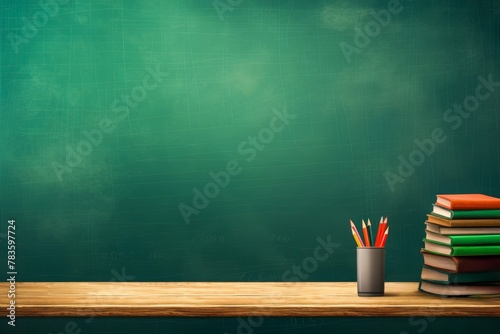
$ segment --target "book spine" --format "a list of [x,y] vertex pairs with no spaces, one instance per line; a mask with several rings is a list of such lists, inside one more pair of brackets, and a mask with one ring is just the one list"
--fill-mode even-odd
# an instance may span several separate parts
[[450,239],[450,246],[477,246],[500,245],[500,234],[496,235],[472,235],[448,236]]
[[455,247],[451,247],[452,252],[451,252],[450,256],[475,256],[496,255],[500,255],[500,246],[483,246],[485,247],[477,246],[453,246]]
[[450,273],[448,280],[449,284],[473,283],[492,282],[500,282],[500,272],[496,271],[497,272],[485,272],[463,273]]
[[451,201],[450,206],[447,208],[454,211],[455,210],[461,211],[462,210],[495,210],[499,209],[500,205],[499,203],[495,202],[487,202],[467,201]]
[[482,218],[500,218],[500,210],[469,210],[471,211],[465,210],[457,210],[453,211],[452,209],[451,214],[451,219],[455,219]]
[[[447,280],[437,280],[425,278],[425,280],[433,282],[439,284],[446,284],[448,285],[470,283],[481,283],[496,282],[500,282],[500,271],[476,272],[472,272],[452,273],[447,271],[437,270],[437,271],[447,275]],[[424,278],[422,274],[422,280]],[[432,270],[432,268],[429,269]]]

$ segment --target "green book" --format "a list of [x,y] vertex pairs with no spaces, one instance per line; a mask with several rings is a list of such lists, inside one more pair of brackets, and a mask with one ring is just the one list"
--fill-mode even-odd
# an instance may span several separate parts
[[445,297],[450,296],[500,296],[500,284],[491,283],[487,284],[481,283],[476,284],[468,283],[470,284],[454,285],[447,285],[439,284],[421,279],[418,290],[421,291]]
[[443,235],[439,234],[426,230],[426,239],[430,241],[446,245],[457,246],[464,246],[468,245],[472,246],[489,245],[500,245],[500,234],[469,235]]
[[434,268],[424,265],[422,271],[421,275],[421,279],[440,284],[451,284],[474,283],[480,283],[493,282],[500,283],[500,270],[495,271],[481,272],[475,272],[453,273],[445,270]]
[[493,245],[471,246],[452,246],[440,243],[430,240],[424,238],[423,240],[425,245],[424,249],[432,253],[445,255],[456,256],[469,256],[492,255],[500,255],[500,245]]
[[453,210],[447,209],[433,204],[433,209],[432,213],[449,219],[459,219],[482,218],[500,218],[500,209],[484,210]]

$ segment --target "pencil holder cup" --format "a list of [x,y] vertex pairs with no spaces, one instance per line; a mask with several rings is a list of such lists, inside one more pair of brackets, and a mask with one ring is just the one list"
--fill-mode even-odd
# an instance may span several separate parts
[[385,248],[375,247],[357,247],[357,284],[358,296],[383,296],[385,288]]

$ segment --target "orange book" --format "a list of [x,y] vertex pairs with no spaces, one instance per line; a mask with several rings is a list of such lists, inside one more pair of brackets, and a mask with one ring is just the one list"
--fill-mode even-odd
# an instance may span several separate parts
[[441,207],[453,210],[479,210],[496,209],[500,209],[500,198],[489,196],[482,194],[446,194],[442,195],[437,195],[437,199],[436,204]]

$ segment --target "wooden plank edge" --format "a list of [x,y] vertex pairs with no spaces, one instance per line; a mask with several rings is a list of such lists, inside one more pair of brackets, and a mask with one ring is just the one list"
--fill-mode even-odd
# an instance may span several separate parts
[[453,308],[442,306],[417,307],[399,306],[382,306],[372,307],[368,306],[336,307],[292,307],[288,306],[264,307],[226,306],[222,307],[214,306],[189,306],[172,308],[159,306],[137,307],[131,306],[115,307],[60,307],[20,306],[16,307],[16,316],[23,317],[143,317],[229,317],[250,316],[281,317],[394,317],[417,316],[462,317],[500,317],[500,306],[496,305],[473,306],[457,306]]

